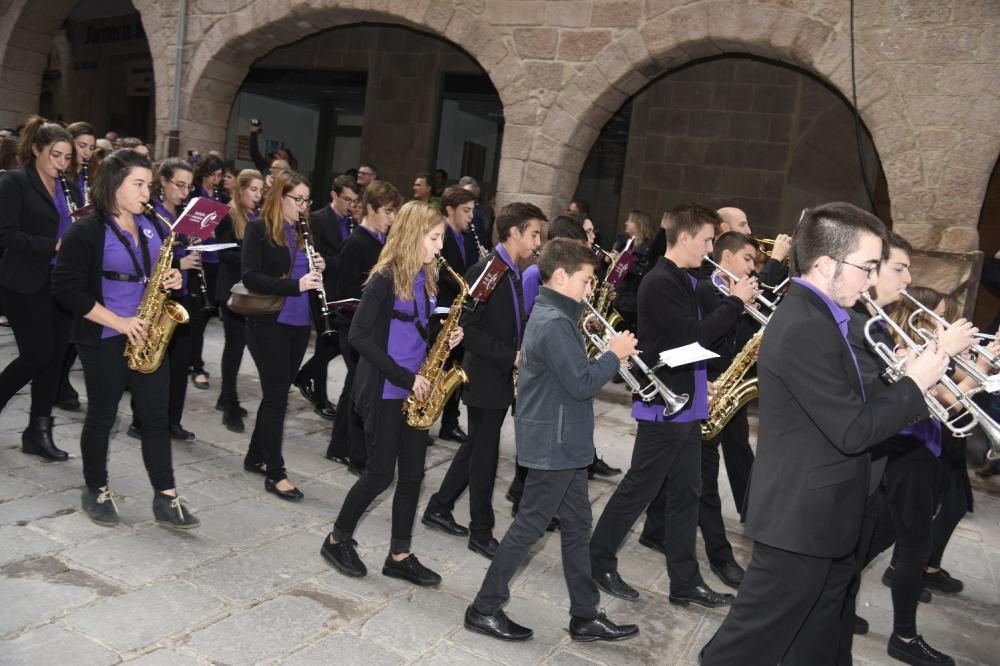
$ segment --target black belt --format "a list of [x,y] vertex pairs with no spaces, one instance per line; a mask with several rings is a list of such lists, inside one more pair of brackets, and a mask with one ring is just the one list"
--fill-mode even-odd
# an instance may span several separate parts
[[118,272],[109,271],[105,271],[101,273],[105,279],[122,282],[145,283],[149,280],[144,276]]

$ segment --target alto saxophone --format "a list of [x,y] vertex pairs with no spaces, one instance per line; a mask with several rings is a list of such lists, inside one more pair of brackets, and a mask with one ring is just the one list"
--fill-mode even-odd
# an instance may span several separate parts
[[[169,298],[168,292],[161,287],[165,274],[170,270],[173,260],[173,249],[176,242],[176,235],[172,230],[162,245],[135,316],[142,320],[144,328],[143,342],[137,346],[127,341],[124,354],[128,361],[128,365],[131,370],[146,374],[154,373],[162,363],[172,335],[177,325],[189,323],[189,314],[185,308],[175,301]],[[147,204],[146,211],[148,215],[156,215],[154,209]]]
[[740,409],[756,397],[758,393],[757,378],[743,379],[755,362],[765,328],[763,325],[737,355],[731,364],[716,381],[716,393],[709,401],[709,418],[701,423],[701,435],[703,440],[708,440],[717,436]]
[[[621,315],[613,306],[612,294],[615,288],[605,279],[595,289],[591,302],[595,310],[617,331],[624,320]],[[588,358],[596,358],[600,353],[596,346],[591,342],[589,337],[583,329],[590,314],[586,308],[580,322],[580,327],[583,332]],[[608,268],[604,276],[610,275],[616,266],[619,257],[603,249],[595,243],[596,253],[608,257],[610,261]]]
[[448,264],[442,257],[438,256],[437,261],[441,269],[447,270],[459,286],[459,292],[452,304],[444,324],[418,373],[430,381],[431,387],[430,395],[425,400],[418,400],[412,393],[404,402],[403,411],[406,416],[408,425],[418,430],[428,430],[439,418],[449,398],[460,385],[469,382],[466,372],[456,363],[446,371],[445,367],[450,355],[449,340],[453,331],[457,328],[463,305],[468,293],[468,285]]

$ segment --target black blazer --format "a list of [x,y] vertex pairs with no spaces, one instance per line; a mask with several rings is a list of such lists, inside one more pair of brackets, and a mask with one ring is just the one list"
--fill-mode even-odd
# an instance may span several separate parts
[[851,552],[857,545],[869,480],[870,465],[869,448],[929,414],[917,385],[908,377],[882,390],[872,384],[864,387],[851,352],[826,303],[807,287],[794,282],[765,330],[758,365],[760,423],[756,456],[749,488],[746,514],[748,531],[755,540],[779,549],[819,557],[838,558]]
[[[4,250],[0,265],[0,286],[17,293],[30,294],[39,290],[50,275],[50,262],[56,251],[59,216],[57,209],[34,165],[7,171],[0,179],[0,245]],[[71,194],[76,198],[74,185],[70,184]]]
[[[327,267],[324,272],[324,285],[329,297],[334,294],[341,247],[346,239],[341,236],[341,228],[332,209],[329,205],[310,213],[310,229],[312,233],[316,251],[323,257]],[[354,227],[353,219],[348,213],[350,229]]]
[[[478,260],[478,251],[471,235],[461,232],[460,237],[465,250],[465,259],[463,260],[461,250],[446,222],[441,255],[458,275],[465,277],[470,267],[476,264]],[[437,303],[438,307],[450,307],[458,293],[458,285],[447,271],[440,271],[438,285],[439,290]]]
[[219,243],[237,243],[238,247],[218,251],[219,267],[216,282],[216,300],[224,303],[228,300],[232,286],[241,279],[242,271],[242,240],[236,238],[231,212],[223,218],[215,230],[215,241]]
[[334,300],[340,300],[348,298],[361,298],[364,285],[370,271],[377,261],[383,246],[369,231],[358,225],[341,247],[334,292]]
[[[759,329],[759,324],[745,312],[738,317],[735,324],[709,347],[714,352],[720,357],[708,360],[708,375],[710,380],[714,380],[730,366],[734,358],[743,348],[748,341]],[[695,289],[699,309],[704,316],[712,312],[724,302],[726,298],[711,284],[711,279],[701,279]]]
[[298,280],[285,277],[290,271],[291,263],[291,248],[275,245],[267,236],[265,223],[262,219],[249,222],[246,228],[242,248],[242,279],[246,288],[257,293],[285,296],[296,296],[300,293]]
[[[473,407],[492,409],[506,409],[513,401],[513,384],[512,379],[513,365],[517,350],[517,332],[511,281],[505,274],[485,302],[480,302],[474,311],[465,311],[460,319],[464,332],[463,344],[464,354],[462,364],[469,377],[469,383],[462,388],[462,396],[465,403]],[[487,257],[476,263],[466,272],[465,279],[470,285],[477,279],[495,255],[492,251]]]
[[[651,367],[657,363],[660,352],[696,342],[709,348],[732,328],[743,311],[743,302],[735,296],[725,297],[711,313],[702,312],[702,319],[697,318],[698,306],[695,290],[691,283],[689,272],[681,268],[665,257],[660,257],[641,283],[637,294],[638,312],[638,328],[642,336],[640,343],[643,361]],[[662,367],[656,374],[673,392],[694,395],[694,366],[690,364],[676,368]]]

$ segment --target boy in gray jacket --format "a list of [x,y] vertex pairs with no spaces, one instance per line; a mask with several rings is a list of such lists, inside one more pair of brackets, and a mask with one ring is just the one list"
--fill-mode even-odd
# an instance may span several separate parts
[[592,397],[619,371],[621,362],[636,351],[636,338],[628,332],[613,335],[608,342],[609,351],[590,361],[577,326],[584,307],[580,301],[591,293],[596,258],[584,244],[566,239],[554,239],[544,246],[538,264],[543,283],[526,328],[518,361],[517,405],[515,431],[518,461],[529,469],[519,511],[499,546],[476,598],[465,614],[465,628],[503,640],[529,640],[534,632],[510,620],[501,608],[509,599],[509,582],[532,546],[540,539],[553,516],[559,515],[561,523],[562,559],[571,601],[570,637],[576,641],[621,640],[638,634],[636,625],[617,625],[598,611],[599,593],[590,576],[589,544],[592,520],[587,471],[594,457]]

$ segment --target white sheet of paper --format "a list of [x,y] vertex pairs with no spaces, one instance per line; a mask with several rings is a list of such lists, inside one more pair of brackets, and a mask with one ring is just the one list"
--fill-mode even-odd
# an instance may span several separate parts
[[664,351],[660,353],[660,360],[673,368],[708,359],[717,358],[719,355],[705,348],[697,343],[692,343],[684,346]]
[[434,315],[447,315],[450,311],[450,307],[440,306],[442,307],[435,307],[432,313]]
[[231,248],[238,247],[238,243],[217,243],[215,244],[200,244],[187,246],[185,249],[190,252],[215,252]]

